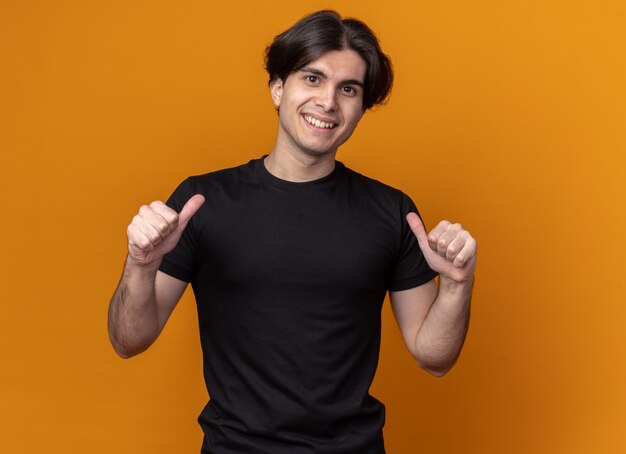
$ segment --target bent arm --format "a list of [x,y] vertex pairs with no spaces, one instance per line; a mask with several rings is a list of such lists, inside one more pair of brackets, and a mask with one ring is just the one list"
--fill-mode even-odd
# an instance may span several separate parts
[[441,277],[439,287],[434,280],[413,289],[390,293],[390,298],[394,314],[406,344],[412,355],[423,369],[436,376],[442,376],[452,368],[458,358],[464,342],[469,324],[470,306],[472,282],[466,282],[460,283]]
[[116,352],[123,358],[128,358],[144,351],[155,341],[163,329],[168,319],[185,290],[187,283],[159,271],[152,266],[148,268],[132,263],[132,259],[127,258],[125,269],[121,279],[110,302],[108,316],[108,325],[109,337]]
[[179,214],[159,201],[152,202],[149,206],[142,206],[127,229],[128,243],[128,253],[123,274],[109,305],[108,322],[109,337],[116,352],[123,358],[128,358],[144,351],[155,341],[185,290],[187,283],[166,274],[158,270],[164,256],[176,246],[188,222],[204,202],[204,196],[196,194],[189,199]]

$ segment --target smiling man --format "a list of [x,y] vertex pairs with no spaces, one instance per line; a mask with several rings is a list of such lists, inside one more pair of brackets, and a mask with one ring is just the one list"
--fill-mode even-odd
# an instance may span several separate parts
[[335,159],[338,148],[350,137],[366,110],[386,100],[393,81],[390,60],[383,54],[371,29],[356,19],[343,19],[333,11],[323,11],[307,16],[276,38],[266,51],[266,66],[270,80],[270,93],[279,114],[277,140],[270,154],[240,166],[186,179],[165,204],[157,201],[141,208],[128,227],[128,254],[124,272],[109,306],[109,332],[113,347],[124,358],[144,351],[155,341],[189,282],[193,286],[197,303],[206,383],[211,399],[198,418],[204,432],[202,453],[383,453],[384,405],[368,393],[379,358],[382,302],[389,291],[393,310],[409,351],[424,369],[437,376],[445,374],[457,360],[467,331],[476,248],[475,240],[460,225],[442,221],[427,235],[411,199],[400,191],[352,171]]
[[[270,90],[275,104],[279,111],[279,130],[274,150],[264,162],[269,171],[279,177],[293,181],[315,179],[329,174],[335,166],[335,155],[338,147],[351,136],[364,112],[363,99],[366,63],[356,51],[349,49],[328,51],[302,68],[295,71],[284,80],[275,76],[270,83]],[[304,173],[294,175],[290,174],[290,168],[295,171]],[[311,173],[311,164],[315,165],[315,171]]]

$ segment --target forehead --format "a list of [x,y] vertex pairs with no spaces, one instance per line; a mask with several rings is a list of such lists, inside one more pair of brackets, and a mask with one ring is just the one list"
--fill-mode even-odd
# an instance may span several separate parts
[[330,79],[347,80],[357,80],[363,83],[365,78],[367,67],[365,60],[356,52],[350,49],[338,50],[329,51],[323,54],[318,58],[305,65],[299,71],[304,71],[314,69],[321,72]]

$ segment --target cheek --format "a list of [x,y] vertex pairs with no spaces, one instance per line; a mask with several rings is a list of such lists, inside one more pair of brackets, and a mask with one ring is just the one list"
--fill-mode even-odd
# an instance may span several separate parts
[[363,111],[360,104],[357,106],[350,106],[350,108],[347,112],[347,116],[346,121],[347,119],[349,123],[351,123],[353,127],[357,127],[356,126],[362,117],[363,115]]
[[296,96],[292,95],[288,97],[283,97],[281,104],[281,110],[283,106],[289,111],[293,113],[297,113],[298,109],[307,101],[301,96]]

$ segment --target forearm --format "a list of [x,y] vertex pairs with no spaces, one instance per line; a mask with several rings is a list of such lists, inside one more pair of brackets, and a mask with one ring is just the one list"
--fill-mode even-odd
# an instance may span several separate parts
[[158,336],[160,329],[156,300],[155,286],[156,274],[158,270],[158,265],[143,266],[135,264],[131,259],[127,258],[123,274],[112,298],[109,307],[108,327],[110,340],[117,353],[122,357],[127,358],[142,352],[150,346]]
[[469,323],[471,294],[473,283],[473,277],[468,281],[459,283],[441,276],[438,294],[415,338],[415,358],[423,368],[435,375],[440,376],[446,373],[454,364],[459,355],[465,339]]

